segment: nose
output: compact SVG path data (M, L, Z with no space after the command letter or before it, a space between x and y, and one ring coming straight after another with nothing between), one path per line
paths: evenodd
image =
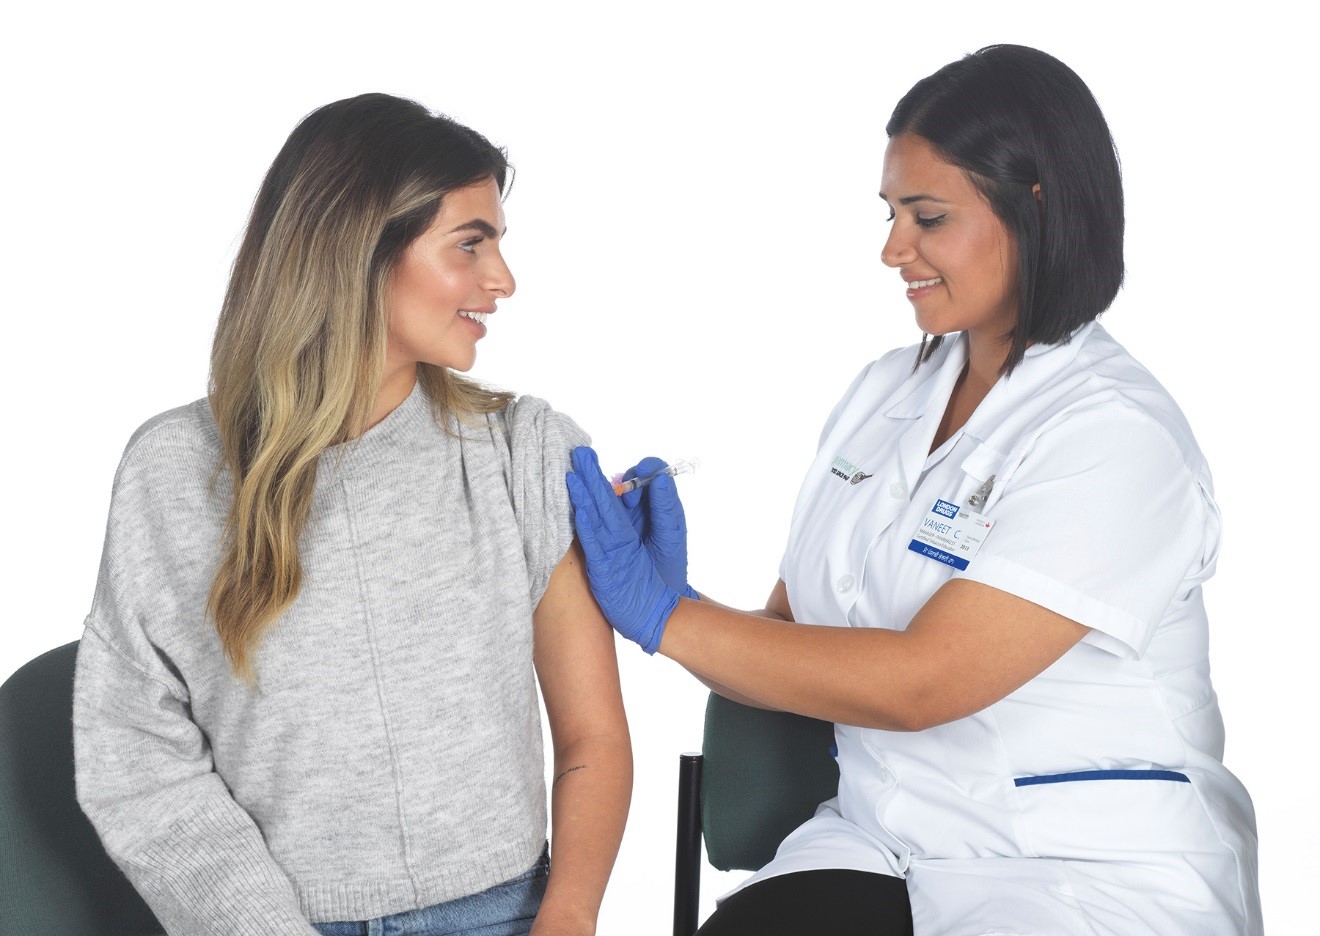
M898 267L915 259L916 251L910 231L904 230L907 226L896 220L891 226L890 231L881 253L881 259L884 264L890 267Z
M516 282L508 265L501 253L495 253L483 282L483 288L501 298L507 298L513 294L516 288Z

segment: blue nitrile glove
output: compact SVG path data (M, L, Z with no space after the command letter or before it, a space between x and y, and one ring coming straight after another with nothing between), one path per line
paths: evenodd
M606 618L619 634L637 643L648 653L653 654L659 646L666 621L678 605L679 593L664 582L612 486L601 472L595 451L588 447L577 447L572 454L573 471L567 474L566 481L574 512L574 524L586 561L590 587Z
M684 509L678 495L674 477L659 474L647 487L626 492L621 499L632 523L665 583L685 597L699 601L699 595L687 584L687 532ZM623 474L624 480L651 475L667 466L667 462L655 457L647 457Z

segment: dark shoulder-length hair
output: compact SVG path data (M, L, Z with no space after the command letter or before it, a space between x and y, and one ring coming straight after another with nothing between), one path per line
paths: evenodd
M925 139L951 164L961 167L1017 242L1017 318L1003 372L1011 373L1032 343L1057 344L1109 307L1122 283L1124 212L1119 162L1107 123L1093 95L1077 74L1056 58L1035 49L1014 45L991 45L950 64L918 82L898 103L885 129L890 138L909 132ZM927 360L943 339L939 335L923 342L919 362ZM1032 190L1039 183L1039 199Z

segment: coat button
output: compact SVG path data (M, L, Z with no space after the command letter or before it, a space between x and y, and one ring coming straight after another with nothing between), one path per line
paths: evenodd
M888 784L893 782L895 778L891 771L885 766L882 764L877 766L877 775L879 780L883 783Z
M855 582L854 577L850 574L845 574L836 581L836 588L839 593L844 593L852 589Z
M906 499L908 495L908 490L906 485L900 481L893 481L889 487L889 492L892 497L896 499Z

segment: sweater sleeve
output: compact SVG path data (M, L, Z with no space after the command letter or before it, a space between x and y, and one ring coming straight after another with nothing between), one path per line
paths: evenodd
M316 932L302 914L290 880L272 858L254 821L234 800L214 768L208 739L191 717L189 690L176 668L148 636L154 618L172 605L161 524L169 519L163 502L171 495L158 471L146 470L144 454L131 443L115 482L99 579L78 654L73 717L77 797L108 851L172 936L219 934L314 936Z
M574 535L565 478L571 467L570 456L574 447L590 444L590 437L567 416L554 410L542 399L523 396L511 404L506 415L509 428L509 442L512 467L511 490L518 524L521 529L531 588L531 605L538 604L547 587L552 573L568 550Z

